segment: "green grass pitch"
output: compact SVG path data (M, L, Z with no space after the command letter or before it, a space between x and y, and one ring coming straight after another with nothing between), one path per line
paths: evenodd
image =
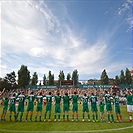
M85 118L86 118L84 122L82 122L82 105L79 105L79 120L77 123L76 121L72 122L71 119L71 109L69 112L69 116L70 122L61 122L63 121L58 122L54 122L54 106L52 107L51 122L34 122L35 112L34 110L33 120L32 122L25 122L25 111L23 117L23 122L9 122L9 110L7 113L6 118L6 122L0 122L0 133L20 133L18 132L25 133L63 133L65 132L72 133L70 132L74 133L78 132L82 133L93 132L101 132L118 133L116 132L125 133L133 133L133 122L131 123L128 122L128 115L126 110L126 106L121 106L121 110L123 118L123 122L121 123L112 123L108 124L107 122L100 122L96 123L90 122L87 121L87 116L85 113ZM43 106L43 112L42 121L44 117L45 106ZM0 112L2 112L2 108L0 105ZM92 119L92 113L90 112L90 115ZM105 114L105 118L107 118L106 115L106 111ZM25 110L26 110L27 107L25 105ZM36 106L33 109L36 110ZM62 118L62 112L61 114L61 120ZM90 106L89 105L89 110L90 110ZM13 119L13 114L12 117ZM114 116L115 118L115 115Z

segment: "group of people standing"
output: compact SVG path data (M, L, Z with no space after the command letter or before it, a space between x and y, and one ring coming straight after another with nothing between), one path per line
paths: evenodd
M71 104L72 102L72 121L75 121L74 116L76 112L76 121L79 121L78 116L78 103L79 99L81 100L82 104L82 121L85 121L85 111L87 114L88 121L96 122L101 121L105 121L104 114L104 107L106 107L107 115L107 122L110 123L114 123L114 116L112 110L112 102L114 102L114 106L116 117L116 122L122 122L122 118L119 101L120 103L119 97L117 93L112 93L112 88L109 89L111 90L104 90L100 87L100 99L97 95L97 92L95 88L94 89L90 89L88 88L81 96L81 94L78 90L74 89L70 88L72 89L62 90L55 90L54 93L44 91L43 89L38 90L36 93L32 90L28 89L28 93L26 95L22 90L20 94L14 93L11 94L10 97L4 97L4 93L5 89L3 91L0 95L2 99L4 106L3 104L3 109L1 117L1 121L5 121L6 114L8 107L8 103L9 105L9 110L10 114L9 116L9 120L12 121L12 113L14 113L14 120L17 121L22 121L24 111L25 101L27 98L28 100L28 105L26 111L26 117L25 121L28 121L28 115L30 112L30 121L32 121L33 114L34 108L34 101L36 100L37 104L36 108L35 121L36 123L38 121L38 117L39 117L39 121L42 121L43 101L46 100L46 106L44 114L44 118L43 121L46 122L47 118L47 112L48 114L48 122L52 121L51 120L52 102L53 100L55 105L54 108L54 121L61 121L61 116L60 118L61 112L61 103L63 104L62 108L63 106L62 113L63 111L62 121L69 121L69 115ZM131 91L127 90L125 96L121 93L120 95L126 97L127 101L127 110L129 114L129 122L132 122L133 102L133 95ZM88 106L88 102L92 103L91 104L92 119L90 119L90 111ZM100 114L100 118L98 118L98 108L97 104L98 102ZM16 112L16 110L16 101L18 101L18 107Z

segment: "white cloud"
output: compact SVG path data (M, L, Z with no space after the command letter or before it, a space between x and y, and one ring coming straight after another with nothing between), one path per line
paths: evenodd
M131 0L126 0L128 1L124 3L121 5L122 6L118 8L118 15L122 15L121 14L126 12L127 10L131 10L131 6L132 2Z
M122 18L124 17L124 21L123 22L128 25L129 25L129 29L128 27L127 32L130 31L132 31L132 0L128 0L122 4L117 10L117 15Z
M1 24L2 24L1 30L2 34L2 55L3 59L8 57L8 60L12 60L12 57L10 57L10 53L20 57L19 59L15 58L13 63L21 65L22 64L27 64L29 68L32 72L36 71L38 73L42 74L47 73L50 69L56 75L61 70L65 71L66 73L71 72L75 69L79 69L78 70L80 74L84 74L89 73L89 74L98 73L102 71L104 67L108 65L109 59L109 47L107 43L105 37L102 41L98 39L95 44L91 44L87 42L84 38L81 38L73 28L73 31L67 23L62 23L59 17L55 16L45 3L41 1L37 2L33 1L24 1L20 2L2 2L2 12L1 16L2 20ZM16 66L11 64L7 67L11 67L16 70ZM7 61L2 60L3 63L7 64ZM4 70L2 77L6 72ZM3 56L6 54L8 56ZM19 70L18 66L17 67Z

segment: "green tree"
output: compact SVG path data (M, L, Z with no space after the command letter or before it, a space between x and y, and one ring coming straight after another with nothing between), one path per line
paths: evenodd
M126 67L125 78L125 83L127 84L131 84L132 82L132 78L130 70L127 68Z
M48 75L49 83L48 81L49 85L54 85L54 74L51 74L51 71L49 71L49 77Z
M67 75L67 80L70 80L71 78L71 76L69 72Z
M115 84L115 79L113 78L109 78L108 84Z
M46 75L44 73L43 80L43 85L46 85Z
M108 76L105 69L104 69L101 75L101 84L108 84L109 80Z
M10 86L10 89L16 88L16 75L14 71L8 74L6 74L6 76L4 78L4 83L5 81L8 85L9 88Z
M59 85L60 83L60 82L64 80L65 78L64 72L60 70L58 77L59 81Z
M26 85L29 85L30 79L30 73L28 69L27 70L27 66L21 65L21 67L19 71L18 72L18 83L19 87L21 87L25 88Z
M33 76L31 80L31 85L36 85L38 82L38 77L37 72L34 72Z
M12 89L11 88L11 85L7 82L8 81L3 78L0 78L0 91L2 91L4 87L5 88L8 90Z
M125 71L121 70L120 79L120 84L125 84L125 77L124 72Z
M73 71L72 75L72 79L74 83L74 85L77 85L78 83L78 77L79 77L77 69Z
M120 84L120 79L118 75L116 75L115 78L115 84L118 85Z

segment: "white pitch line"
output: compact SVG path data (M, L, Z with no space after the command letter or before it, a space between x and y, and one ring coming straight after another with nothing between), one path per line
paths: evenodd
M85 132L83 133L87 132L85 133L89 132L87 133L96 132L102 132L115 131L124 130L133 128L133 126L129 126L131 127L126 127L113 129L109 129L99 130L87 130L83 131L85 130L81 131L26 131L12 130L8 130L0 129L0 131L5 132L17 132L22 133L20 132L25 133L32 133L30 132L35 133L65 133L63 132L68 133L81 133Z

